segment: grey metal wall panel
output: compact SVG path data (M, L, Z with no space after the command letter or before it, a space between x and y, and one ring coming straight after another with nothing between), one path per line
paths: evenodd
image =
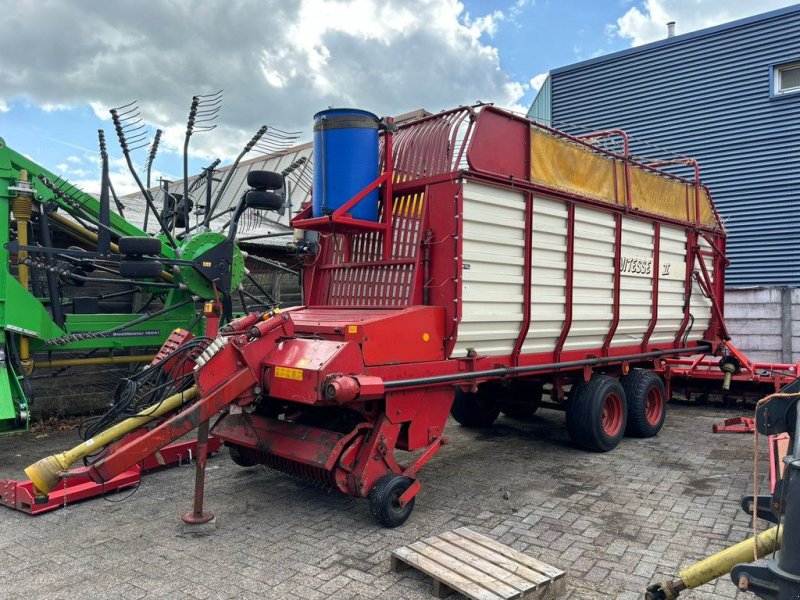
M539 114L551 109L553 126L577 133L608 128L622 128L632 135L632 153L660 159L669 156L664 148L699 160L703 182L708 185L729 232L728 246L731 263L726 278L728 285L800 285L800 244L795 237L797 207L800 203L800 95L775 99L770 94L770 73L772 64L800 59L800 5L711 30L675 38L551 72L548 82L553 87L534 101Z
M538 122L550 126L552 114L552 90L551 77L548 75L538 92L527 114L528 117Z

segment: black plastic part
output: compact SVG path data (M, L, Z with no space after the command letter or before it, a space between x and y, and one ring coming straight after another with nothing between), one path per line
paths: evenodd
M409 478L395 474L388 474L379 479L369 494L369 505L372 515L381 526L388 528L393 528L402 525L409 517L414 508L415 498L413 498L402 508L399 503L399 498L410 486L412 482Z
M261 190L278 190L284 188L284 178L280 173L271 171L261 170L254 170L247 173L247 183L249 187Z
M642 369L634 369L620 380L627 399L627 418L626 435L633 437L644 438L654 437L660 432L664 425L666 414L666 393L664 384L660 377L650 371ZM646 412L648 396L654 388L661 398L661 416L657 423L651 424L648 420Z
M566 408L566 423L570 437L575 444L587 450L599 452L606 452L615 448L624 437L627 413L627 406L624 389L618 380L612 377L601 375L593 375L589 382L580 381L572 386ZM616 394L622 398L622 408L624 413L622 426L614 437L607 434L603 426L603 411L606 398L612 394Z
M126 236L119 239L118 245L121 253L127 255L132 255L136 256L145 255L159 255L162 250L162 243L160 239L148 236L135 237L131 236Z
M120 276L126 279L156 279L160 278L163 271L163 267L161 263L157 261L145 260L131 260L127 261L121 261L119 265Z
M451 410L451 414L460 425L473 428L484 428L489 427L495 422L501 410L491 387L482 386L476 393L464 391L456 387L454 400Z
M278 210L283 206L284 198L278 194L272 192L253 190L246 192L245 201L248 208L259 210Z
M230 458L236 465L245 468L252 467L258 464L258 461L241 447L236 445L229 445L228 448Z

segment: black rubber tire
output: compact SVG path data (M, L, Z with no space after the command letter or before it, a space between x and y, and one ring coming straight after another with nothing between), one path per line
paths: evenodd
M284 177L279 173L271 171L259 170L254 170L247 173L247 184L252 188L264 190L278 190L284 187Z
M451 410L451 414L460 425L471 428L487 428L494 424L500 413L498 398L493 387L482 387L476 393L466 392L456 387L454 400Z
M411 499L403 508L399 506L398 499L410 486L412 482L409 478L395 474L388 474L379 479L369 494L369 504L370 510L377 523L386 528L394 528L403 524L409 517L414 508L415 498Z
M146 237L142 236L140 237L121 237L118 242L119 249L121 254L138 256L143 255L160 255L162 248L162 243L160 239L148 236Z
M228 445L229 456L234 463L239 466L245 468L253 467L259 463L253 459L246 450L240 446L234 445Z
M625 435L627 416L627 404L623 387L617 379L602 375L593 375L589 382L580 381L572 386L566 408L566 422L570 437L576 445L590 451L607 452L615 448ZM617 422L613 433L609 433L604 424L604 410L607 398L615 408L615 412L620 411L621 422Z
M663 427L666 415L666 396L665 387L660 377L650 371L639 369L635 369L620 380L627 398L628 415L626 431L626 435L633 437L647 438L656 436ZM652 403L648 410L648 398Z
M506 398L500 403L500 409L503 414L511 418L523 420L531 418L536 412L540 406L543 391L543 387L541 383L532 381L519 380L511 383Z
M252 209L259 210L280 210L284 202L284 198L277 193L265 191L247 191L245 201L247 206Z
M120 276L126 279L156 279L160 278L163 271L163 267L161 263L157 261L145 260L132 260L128 261L121 261L119 265Z

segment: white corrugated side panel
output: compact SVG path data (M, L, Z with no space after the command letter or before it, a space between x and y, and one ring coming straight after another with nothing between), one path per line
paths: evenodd
M659 288L658 317L656 325L649 341L653 343L672 342L680 327L684 316L683 307L685 283L685 266L687 250L686 245L686 230L662 225L661 230L660 243Z
M522 348L522 353L549 352L553 350L562 330L565 317L567 213L567 206L565 202L533 197L533 216L531 298L531 320L529 329Z
M512 351L522 324L525 209L525 199L522 193L469 182L463 185L462 284L462 317L458 329L458 338L452 356L465 356L469 347L484 355L508 354Z
M613 302L615 238L615 219L612 213L581 206L575 207L573 274L573 298L572 323L563 349L584 349L601 348L608 332L613 318Z
M649 326L652 314L652 305L653 269L657 269L657 265L653 265L655 230L653 223L645 221L623 217L622 222L620 281L620 301L619 322L610 346L627 346L640 344ZM628 268L628 261L636 261L632 267Z
M701 339L709 324L711 316L711 300L704 296L696 280L693 277L693 283L692 292L690 298L690 312L693 318L690 322L691 328L686 339L689 341L693 341ZM703 258L710 279L713 283L714 278L713 265L713 259L710 255ZM707 251L711 250L710 244L703 238L699 236L699 245L702 249ZM699 264L695 264L695 271L699 273L702 280L702 272ZM699 261L700 257L696 260Z

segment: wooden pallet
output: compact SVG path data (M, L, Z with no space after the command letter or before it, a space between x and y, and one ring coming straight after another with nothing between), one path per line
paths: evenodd
M433 593L441 599L453 592L458 592L473 600L496 600L518 598L545 600L557 598L566 591L565 572L540 561L467 528L461 528L419 541L396 549L392 554L392 567L396 572L412 566L433 578Z

